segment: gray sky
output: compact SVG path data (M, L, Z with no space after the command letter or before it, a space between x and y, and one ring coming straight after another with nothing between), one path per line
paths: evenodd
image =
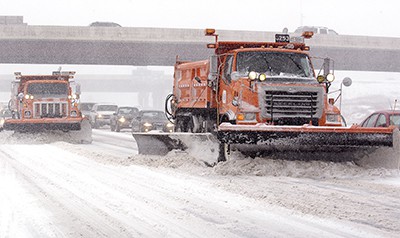
M309 25L326 26L335 30L340 34L349 35L362 35L400 37L400 29L397 25L400 21L400 1L396 0L276 0L202 0L198 1L180 0L48 0L0 0L0 15L17 15L24 16L24 21L30 25L59 25L86 26L95 21L110 21L118 23L126 27L157 27L180 28L209 28L239 30L280 31L286 26L291 32L301 25Z

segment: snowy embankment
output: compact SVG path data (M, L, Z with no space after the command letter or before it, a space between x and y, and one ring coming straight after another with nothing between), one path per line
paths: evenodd
M0 237L213 237L397 237L400 232L400 176L397 170L361 168L352 163L310 162L260 158L250 159L238 156L236 160L221 163L212 168L203 165L184 153L172 152L165 157L137 155L134 141L129 134L94 130L94 142L90 145L76 145L63 142L49 143L36 137L11 139L4 132L0 133L0 225Z

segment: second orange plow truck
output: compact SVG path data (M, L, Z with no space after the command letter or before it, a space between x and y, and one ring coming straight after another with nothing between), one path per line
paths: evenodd
M74 82L74 72L55 71L50 75L23 75L19 72L15 73L15 79L12 83L11 98L9 102L9 108L12 112L12 118L6 119L4 123L4 129L14 131L14 134L26 134L28 133L37 135L42 134L49 136L55 135L57 139L63 138L70 142L77 143L92 143L92 130L88 119L84 118L78 107L80 92L80 86Z

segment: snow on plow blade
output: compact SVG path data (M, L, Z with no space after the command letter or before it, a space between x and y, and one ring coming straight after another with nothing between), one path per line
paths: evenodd
M208 133L194 133L176 132L172 133L156 132L133 132L132 134L137 144L139 154L150 155L164 155L173 150L178 150L185 151L198 160L210 164L215 163L218 156L219 147L219 143L215 135Z
M10 119L5 122L4 127L5 130L20 131L31 131L52 130L63 130L67 131L74 130L80 130L81 128L81 123L80 121L72 122L55 122L57 123L52 122L52 123L44 121L32 122L21 122L21 120L14 119Z
M375 146L394 147L394 142L396 127L383 128L366 128L357 126L345 127L310 126L309 125L299 126L273 126L261 124L256 126L238 125L233 125L228 123L224 123L220 125L218 132L218 138L222 143L235 144L272 144L277 143L281 139L285 139L292 142L291 144L285 144L286 147L294 146L297 144L301 146L315 146L322 147L326 146L345 147Z
M58 119L35 119L29 120L11 119L7 119L4 124L4 130L14 131L14 134L16 138L23 137L23 134L34 134L38 140L45 141L49 140L51 141L64 140L68 142L75 143L81 143L88 144L92 142L92 129L90 124L87 119L76 118L72 120Z
M348 127L334 127L312 126L307 125L301 126L282 126L258 125L254 126L238 125L233 125L229 123L224 123L219 126L217 136L219 141L223 144L229 144L231 149L238 150L244 154L255 155L267 154L270 155L278 155L278 158L302 160L353 161L360 165L367 167L376 167L399 168L400 164L400 136L398 128L394 126L386 128L366 128L355 125Z

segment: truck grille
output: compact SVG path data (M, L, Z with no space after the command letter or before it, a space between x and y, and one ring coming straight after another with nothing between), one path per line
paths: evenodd
M262 116L265 118L271 118L275 119L284 118L295 118L316 119L321 117L323 104L323 87L280 86L275 87L265 87L260 93L262 101L260 100L262 112Z
M38 103L34 103L34 108L33 117L36 118L56 118L67 117L68 113L68 103L66 102L56 102L58 103L50 102L36 102Z

